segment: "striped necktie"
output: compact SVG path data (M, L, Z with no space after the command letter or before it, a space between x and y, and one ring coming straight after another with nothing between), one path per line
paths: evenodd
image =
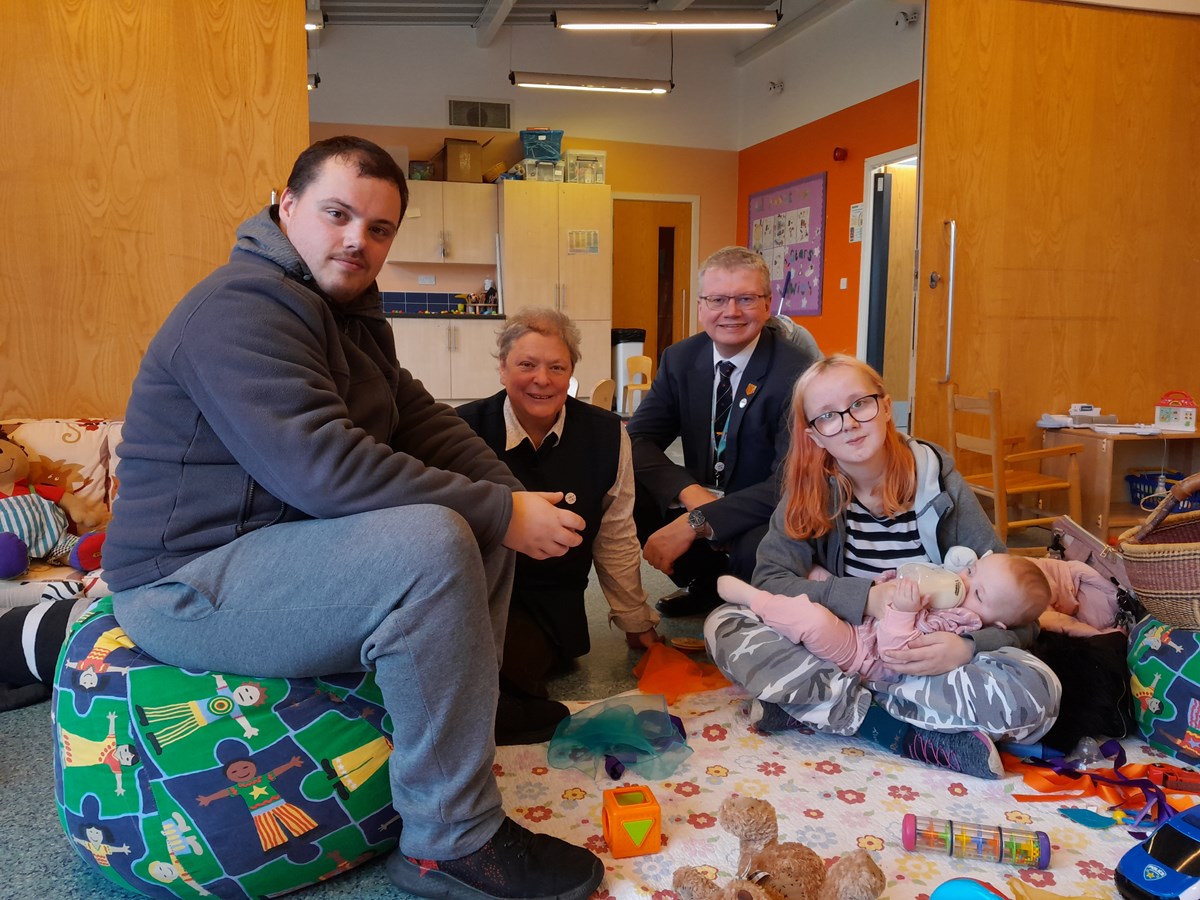
M731 416L732 404L732 391L731 376L737 367L727 359L717 363L718 377L713 423L714 469L713 485L719 485L724 467L722 460L726 442L726 433Z

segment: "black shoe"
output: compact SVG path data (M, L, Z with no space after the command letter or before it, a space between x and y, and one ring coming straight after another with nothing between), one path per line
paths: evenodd
M801 722L790 716L779 704L767 701L754 700L751 705L750 714L751 723L758 732L765 735L769 735L789 730L801 730L807 727Z
M501 692L498 705L495 729L496 744L500 746L540 743L550 740L560 722L571 714L564 704L555 701Z
M494 836L480 849L460 859L447 861L415 860L397 851L388 856L387 866L389 877L396 886L419 897L482 900L490 898L517 898L569 900L586 900L603 880L604 866L590 851L549 835L533 833L506 817Z
M670 618L701 614L705 614L718 606L721 601L714 584L706 585L693 581L689 586L659 599L656 604L656 608L662 616Z

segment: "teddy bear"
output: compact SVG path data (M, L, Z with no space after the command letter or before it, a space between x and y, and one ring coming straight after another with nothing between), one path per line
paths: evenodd
M39 558L55 564L67 563L84 571L91 571L100 567L104 535L102 531L86 530L80 536L69 531L72 523L79 529L94 529L103 524L108 513L102 505L77 496L68 488L52 485L31 483L29 458L23 449L0 430L0 578L16 578L28 569L31 558Z
M773 805L766 800L734 794L724 800L718 812L718 824L739 839L739 856L735 877L722 888L693 867L683 867L674 872L673 887L681 900L831 900L877 900L885 886L885 876L866 851L858 849L840 857L827 869L821 857L805 845L793 842L779 842L777 818Z

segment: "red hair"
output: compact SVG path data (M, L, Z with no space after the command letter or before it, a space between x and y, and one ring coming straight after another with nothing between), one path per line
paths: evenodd
M814 381L831 370L847 368L858 373L873 386L882 403L887 396L882 380L871 366L853 357L834 353L817 361L798 379L793 392L791 414L792 441L784 463L783 486L786 531L789 537L798 540L820 537L833 530L835 519L848 507L852 493L851 482L831 455L812 440L805 432L808 421L804 406L805 395ZM886 458L882 488L883 512L889 516L894 516L908 509L915 496L916 475L914 459L889 414L885 424L885 437L882 452ZM839 506L831 510L830 479L838 484Z

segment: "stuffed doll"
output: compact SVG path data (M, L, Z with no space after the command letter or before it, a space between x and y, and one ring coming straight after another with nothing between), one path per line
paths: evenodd
M722 888L694 868L684 867L674 872L673 887L682 900L839 900L876 900L885 887L884 875L867 852L859 849L842 856L827 869L821 857L805 845L793 842L779 842L776 812L768 801L734 794L722 802L717 819L724 829L739 838L739 858L735 878Z
M0 578L12 578L23 574L28 568L31 559L42 559L55 564L67 563L84 571L91 571L100 567L104 533L92 530L104 523L108 515L103 505L78 497L67 488L52 485L31 483L29 479L30 465L24 450L0 431ZM73 534L70 529L72 523L85 532L81 535Z

